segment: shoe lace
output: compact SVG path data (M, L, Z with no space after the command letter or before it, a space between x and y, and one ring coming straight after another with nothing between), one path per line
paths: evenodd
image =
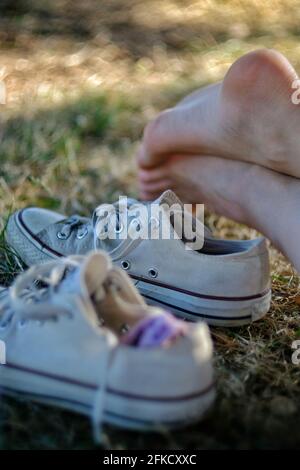
M69 238L70 234L76 229L78 229L78 234L77 234L79 238L87 233L88 225L89 225L86 220L86 219L77 215L74 215L69 218L65 220L63 225L61 229L58 233L58 237L62 239L66 239Z
M105 247L105 251L108 252L114 261L125 255L129 251L141 240L136 235L136 230L143 225L139 217L133 217L128 225L125 232L125 225L123 222L128 215L129 204L132 209L136 201L124 197L124 201L120 200L117 204L100 204L94 211L92 219L92 224L82 217L74 215L64 221L62 228L57 234L58 238L64 240L68 239L72 232L77 228L77 239L83 238L88 234L90 225L93 227L94 242L93 245L95 250L99 250L103 247L101 242L105 239L117 239L121 242L116 247L110 251Z
M100 239L108 234L113 233L120 233L123 231L124 227L122 220L128 209L128 204L122 204L121 200L118 206L110 204L102 204L96 207L93 216L93 221L95 240Z
M44 321L57 319L59 315L66 314L70 315L70 307L64 295L64 304L55 301L55 296L51 296L55 291L69 269L73 269L78 266L78 257L69 257L42 265L38 265L31 268L18 276L11 287L0 292L0 328L5 329L10 325L12 326L18 322L23 323L29 320L40 320ZM50 302L49 297L52 297Z
M159 237L165 238L165 235L179 237L191 249L195 249L195 243L198 239L199 248L202 248L204 241L204 236L207 231L202 223L183 207L172 209L165 219L167 225L163 227L159 219L159 215L152 215L146 220L142 217L134 217L130 219L128 203L122 203L121 199L117 205L102 204L95 209L93 217L94 235L94 248L99 250L99 240L112 237L115 240L114 234L120 234L124 231L125 225L122 221L127 220L128 222L124 236L119 236L120 242L117 247L109 252L114 262L129 253L142 239L141 235L143 232L143 228L148 228L157 230L160 228ZM134 215L134 208L141 204L136 202L129 206ZM169 231L171 225L173 228L173 236ZM166 230L166 234L164 234L164 227Z
M103 371L101 377L101 383L98 388L95 394L94 399L94 403L92 408L91 417L91 423L93 431L93 435L95 442L100 443L102 442L103 434L103 428L105 408L105 404L108 382L109 371L113 353L114 353L114 348L108 348L103 352Z
M136 231L138 227L141 229L142 225L141 219L137 217L133 217L129 222L127 228L123 222L123 221L128 219L128 201L133 201L127 198L127 202L120 200L118 205L102 204L97 207L94 212L92 221L94 229L94 250L101 248L101 240L112 238L113 239L117 239L121 242L117 246L108 253L114 262L127 254L133 247L139 243L141 239L136 237ZM133 203L130 207L133 208Z

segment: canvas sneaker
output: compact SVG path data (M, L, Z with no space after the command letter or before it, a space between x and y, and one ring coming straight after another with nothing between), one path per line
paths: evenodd
M32 207L17 211L9 219L6 234L6 239L27 265L44 262L50 259L73 254L84 254L93 249L102 249L109 253L113 261L131 276L140 292L148 303L162 306L172 311L175 315L191 320L204 320L212 325L237 326L262 318L269 311L271 295L268 251L264 237L251 240L226 240L214 238L210 232L199 219L193 218L173 192L168 190L152 204L142 204L130 199L123 205L118 203L114 205L103 204L98 207L90 219L77 216L68 217L49 210ZM180 229L180 221L189 221L187 234ZM151 225L150 237L144 237L146 231ZM175 207L178 220L170 209Z
M0 339L6 346L6 361L0 368L0 388L3 393L69 409L90 416L94 425L95 435L99 440L99 426L103 423L110 423L124 427L145 430L177 427L198 420L212 403L215 396L212 360L212 344L207 325L199 323L195 328L156 308L147 306L127 275L119 267L113 267L109 258L104 252L98 251L86 257L76 257L64 258L33 267L19 275L11 288L0 290Z

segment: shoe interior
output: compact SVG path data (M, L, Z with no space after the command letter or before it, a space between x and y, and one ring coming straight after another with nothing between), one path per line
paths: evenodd
M224 240L212 238L205 238L203 248L198 251L205 254L216 255L223 255L237 253L246 252L254 247L260 243L262 239L246 240Z
M147 317L146 307L143 305L129 303L124 295L121 288L115 284L109 285L109 282L105 287L105 297L101 300L94 299L97 311L104 325L110 329L116 334L119 335L128 330L136 325L142 320Z
M253 248L261 242L261 238L250 240L229 240L219 239L215 238L207 227L203 225L203 231L204 241L203 246L200 250L196 250L200 253L218 256L223 255L246 252ZM183 225L185 216L189 218L192 225L193 232L195 233L196 229L196 219L191 214L189 215L185 212L182 216L182 220L180 225L180 229ZM182 237L182 242L186 244L195 242L195 238L189 239ZM172 214L170 218L170 222L174 230L176 232L174 215Z
M133 327L152 314L155 315L158 309L154 308L148 307L142 297L136 289L127 274L123 272L120 268L113 267L107 257L99 252L90 256L87 260L83 271L84 281L101 324L112 330L118 336Z
M168 314L159 308L147 306L143 299L137 291L126 274L118 268L112 268L108 274L108 278L104 286L105 294L100 303L94 295L94 304L102 321L102 325L114 332L121 342L129 346L140 347L168 347L188 332L188 326L181 321Z

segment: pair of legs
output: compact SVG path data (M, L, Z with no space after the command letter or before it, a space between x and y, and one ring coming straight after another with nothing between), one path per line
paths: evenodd
M199 90L188 96L175 107L162 113L146 127L143 140L138 155L140 192L143 199L153 199L165 189L173 189L184 202L204 203L215 212L255 228L268 237L291 261L300 272L300 108L298 104L297 75L288 61L278 52L270 50L260 50L248 54L236 61L229 70L222 82Z

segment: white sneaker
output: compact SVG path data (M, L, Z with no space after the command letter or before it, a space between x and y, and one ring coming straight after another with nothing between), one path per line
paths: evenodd
M138 224L142 227L148 226L150 218L130 216L129 211L138 201L128 200L128 207L117 213L117 219L103 227L103 219L98 215L106 210L106 205L97 208L92 219L75 216L68 218L55 212L37 208L26 208L15 213L9 219L6 235L7 240L27 265L44 262L52 258L74 254L85 254L92 249L99 248L109 253L114 263L123 268L133 279L137 287L148 303L167 308L180 317L191 320L203 320L212 325L229 326L239 326L262 318L269 311L271 296L268 252L264 238L237 241L217 239L213 237L208 229L202 225L202 242L204 234L204 245L196 250L186 250L188 243L181 238L164 239L161 233L161 221L157 220L157 238L141 239L132 239L129 233L132 227ZM184 211L183 205L172 191L166 191L154 204L162 208L162 215L165 225L173 236L176 231L169 213L164 209L176 205ZM102 228L108 231L106 239L99 239L97 235ZM146 204L149 212L154 205ZM187 218L187 212L183 212L183 216Z
M99 438L99 425L104 422L124 427L145 430L182 426L199 419L212 403L215 395L213 379L212 344L207 326L203 324L193 325L182 322L156 308L147 306L125 273L120 269L112 266L107 255L100 251L85 257L64 258L34 267L19 275L11 288L0 291L0 340L6 343L6 365L0 365L0 388L5 394L16 395L86 414L92 418L96 437Z

